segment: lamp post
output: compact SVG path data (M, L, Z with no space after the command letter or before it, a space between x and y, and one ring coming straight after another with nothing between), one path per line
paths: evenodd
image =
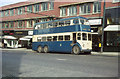
M103 23L102 28L102 32L101 45L101 54L103 52L104 44L103 45L104 41L104 33L105 21L105 4L106 6L105 0L104 0L103 13Z

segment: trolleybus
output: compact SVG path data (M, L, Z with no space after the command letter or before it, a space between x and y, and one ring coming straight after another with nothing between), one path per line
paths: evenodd
M78 17L74 17L62 19L50 21L37 23L34 26L33 34L32 45L32 50L36 51L40 53L45 52L43 53L52 52L63 52L70 53L70 52L75 54L84 53L86 52L91 53L92 48L92 44L91 29L87 19L83 17L79 16Z

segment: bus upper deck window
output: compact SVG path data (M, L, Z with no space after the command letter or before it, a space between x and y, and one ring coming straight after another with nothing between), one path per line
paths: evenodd
M43 24L43 29L47 28L47 24Z
M49 23L48 26L48 28L52 28L53 27L52 23Z
M82 33L82 36L83 40L87 40L87 34L86 33Z
M64 21L60 21L62 22L59 22L59 26L64 26Z
M73 24L79 24L79 20L78 19L74 19L73 22Z
M87 20L85 20L84 25L89 25L89 21Z
M80 20L81 24L84 24L84 20L82 19Z
M70 21L65 21L65 25L70 25Z
M57 27L58 25L58 23L56 21L54 24L53 22L53 27Z

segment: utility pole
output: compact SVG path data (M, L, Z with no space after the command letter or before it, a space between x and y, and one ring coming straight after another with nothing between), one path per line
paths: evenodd
M103 45L104 41L104 33L105 21L105 4L106 6L105 0L104 0L103 13L103 23L102 28L102 32L101 45L101 54L103 52L104 44Z

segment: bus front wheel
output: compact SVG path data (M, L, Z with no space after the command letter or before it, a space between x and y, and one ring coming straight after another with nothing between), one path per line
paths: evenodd
M72 52L76 55L78 55L80 52L80 48L76 45L72 48Z
M42 47L40 45L37 50L39 52L37 53L42 53Z
M44 49L44 53L48 53L49 49L48 51L48 46L45 46Z

